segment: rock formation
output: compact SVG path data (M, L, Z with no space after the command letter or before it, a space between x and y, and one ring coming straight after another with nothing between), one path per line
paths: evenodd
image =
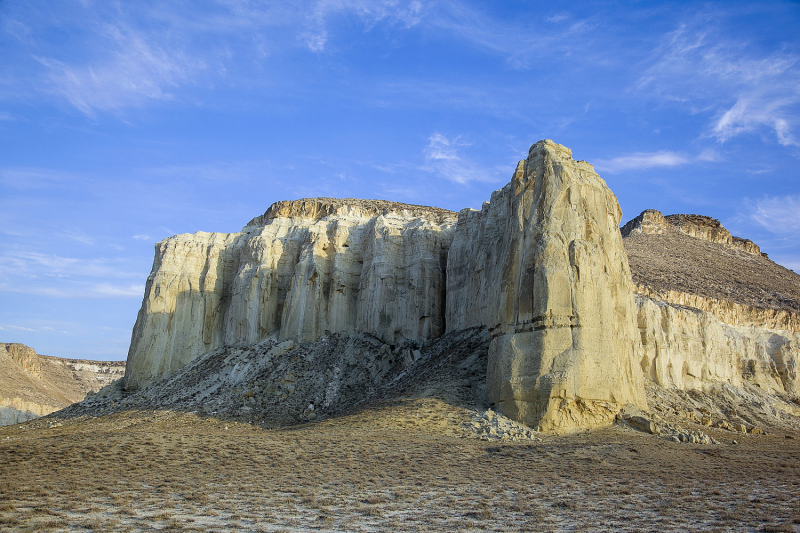
M204 233L174 236L157 244L153 270L146 284L145 298L134 328L124 383L131 390L162 378L204 353L225 345L254 344L272 335L301 342L310 342L330 333L369 333L392 345L408 340L425 342L444 333L444 276L448 250L457 214L445 210L383 201L319 198L275 203L263 216L253 219L241 232L232 234Z
M757 256L761 254L760 248L752 241L734 236L717 220L707 216L688 214L675 214L664 217L661 212L652 209L643 211L640 215L628 222L621 230L623 237L627 237L633 232L658 235L663 234L671 227L687 235L713 243L724 244Z
M549 140L532 145L528 159L519 163L510 184L494 194L480 212L462 210L448 261L447 322L449 331L485 324L492 334L487 379L487 395L507 416L546 431L567 431L575 428L607 425L625 403L646 407L642 376L636 364L636 312L628 264L618 227L621 213L617 200L589 163L572 160L570 150Z
M30 347L17 343L0 343L0 426L21 422L51 413L83 399L89 391L96 392L124 375L124 362L108 362L58 358L38 354Z
M570 150L547 139L534 144L505 187L493 193L480 211L465 209L460 212L375 200L317 198L278 202L235 234L195 232L160 241L133 334L123 385L129 395L122 405L150 405L156 396L192 403L197 393L226 396L221 384L247 383L248 376L262 376L252 401L259 410L275 402L291 405L317 402L334 383L348 383L351 399L362 397L385 379L398 379L431 353L447 352L450 338L474 337L462 372L486 360L485 394L500 412L535 429L557 433L607 425L622 408L646 410L645 388L662 387L675 391L707 391L725 387L759 387L759 394L741 393L740 398L763 394L798 395L797 367L800 324L800 277L770 261L753 242L733 236L717 220L697 215L664 215L648 209L619 230L621 212L616 198L590 164L572 159ZM336 366L307 373L304 397L293 396L303 364L297 358L310 357ZM364 351L347 349L332 359L321 355L329 339L338 346L364 345ZM173 394L168 388L180 381L200 388ZM238 363L228 368L232 349L242 350ZM122 398L122 390L107 390L101 398ZM305 420L283 409L279 420ZM206 365L219 375L194 377ZM280 369L262 367L265 360L282 361ZM358 374L342 379L341 368L350 368ZM238 399L218 401L239 410Z
M764 390L784 394L797 395L800 391L797 373L800 362L800 276L771 261L750 241L734 237L714 219L693 215L672 215L664 217L656 210L647 210L626 224L622 230L637 292L638 322L641 335L641 366L646 376L662 387L684 390L704 390L719 382L740 386L746 382L755 384Z

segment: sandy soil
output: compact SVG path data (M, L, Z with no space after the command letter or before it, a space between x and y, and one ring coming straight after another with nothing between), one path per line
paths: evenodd
M739 435L703 428L720 441L720 445L681 444L619 426L580 435L538 438L532 442L488 442L465 437L470 411L428 398L383 403L349 415L282 429L272 429L185 412L126 411L102 417L65 420L48 418L0 429L0 528L4 531L651 531L800 531L800 436L777 432L766 436Z

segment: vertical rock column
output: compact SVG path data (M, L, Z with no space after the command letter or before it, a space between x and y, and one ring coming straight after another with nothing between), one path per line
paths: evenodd
M448 264L448 318L463 328L478 320L488 326L492 334L487 381L488 398L507 416L543 431L563 433L577 429L607 425L623 405L631 403L646 409L642 372L636 363L638 334L631 276L618 225L622 214L615 196L587 162L572 160L570 150L547 139L532 146L527 160L520 162L510 184L494 194L479 216L461 211L471 223L459 224L451 251L454 265ZM456 310L484 306L483 315L461 324L455 315ZM472 247L472 253L459 253L463 247ZM478 271L485 273L484 279L471 273Z

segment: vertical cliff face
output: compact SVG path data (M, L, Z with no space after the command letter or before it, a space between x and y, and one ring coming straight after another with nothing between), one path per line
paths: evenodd
M653 300L645 296L637 296L638 318L642 344L640 365L646 377L663 387L684 390L705 390L710 384L722 382L741 387L745 380L755 384L765 391L797 395L800 391L798 376L800 357L800 332L789 330L780 330L761 326L733 325L719 320L713 313L694 308Z
M626 402L646 408L642 375L636 363L637 333L633 288L618 226L621 214L616 198L588 163L572 160L570 150L551 141L540 141L531 148L528 159L519 163L510 184L496 192L480 212L461 211L448 263L447 308L448 328L453 330L483 324L492 332L487 380L488 395L507 416L544 430L559 432L607 424Z
M275 203L264 215L251 221L241 232L232 234L200 233L174 236L158 244L153 269L146 287L144 301L133 332L125 379L126 388L133 389L165 376L204 353L223 345L256 343L270 336L309 343L327 334L361 331L393 345L407 340L425 342L444 333L444 280L446 257L457 215L445 210L380 201L317 199Z
M0 351L4 352L10 359L26 372L32 376L37 377L41 377L42 371L42 366L40 356L36 354L35 350L23 344L17 343L2 343L0 346Z
M264 339L308 344L332 333L365 333L388 345L385 353L408 341L422 345L446 333L486 327L490 335L486 387L488 398L507 416L544 431L563 432L608 424L625 403L645 408L644 379L668 388L700 390L721 382L739 386L749 381L771 392L797 394L800 354L800 276L770 261L753 242L733 237L717 220L697 215L669 215L650 209L619 229L621 212L616 198L589 163L573 160L570 150L547 139L534 144L505 187L493 193L480 211L466 209L457 214L440 209L374 200L316 198L278 202L236 234L200 233L175 236L159 243L128 355L124 386L130 390L150 384L222 346L259 344Z

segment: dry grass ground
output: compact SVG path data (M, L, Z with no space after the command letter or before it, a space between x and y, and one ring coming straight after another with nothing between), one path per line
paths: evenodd
M467 413L432 399L394 402L323 422L276 430L185 413L128 411L99 418L69 421L49 429L45 420L0 429L0 530L5 531L648 531L800 531L800 441L782 435L738 436L739 445L731 444L731 433L718 435L726 443L716 446L678 444L618 427L570 437L544 437L541 442L495 444L457 437Z

